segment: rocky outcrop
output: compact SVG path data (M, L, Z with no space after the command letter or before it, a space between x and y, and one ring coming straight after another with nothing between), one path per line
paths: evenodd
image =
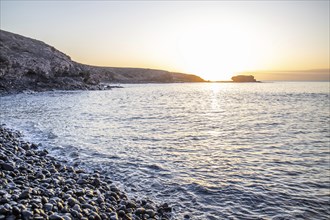
M70 57L50 46L40 41L28 38L1 30L0 35L0 89L10 92L12 91L33 90L66 89L75 89L92 88L88 83L84 82L84 77L81 73L83 72L83 67L79 64L72 61Z
M249 75L238 75L236 76L235 76L231 78L233 82L257 82L255 78L253 77L255 76Z
M73 90L76 89L102 89L101 83L149 83L194 82L203 82L204 80L197 76L188 74L176 73L160 70L137 68L99 67L81 64L71 60L69 56L63 53L51 46L43 42L5 31L0 30L0 91L13 92L19 92L25 90L32 90L39 91L55 89Z

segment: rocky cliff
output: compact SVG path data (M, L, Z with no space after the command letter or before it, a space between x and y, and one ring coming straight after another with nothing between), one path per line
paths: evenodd
M71 60L69 56L48 45L43 42L12 33L6 31L0 30L0 92L18 92L26 90L42 91L54 89L74 90L75 89L102 89L102 83L145 83L150 82L159 83L182 82L203 82L204 80L197 76L188 74L176 73L160 70L137 68L98 67L81 64Z

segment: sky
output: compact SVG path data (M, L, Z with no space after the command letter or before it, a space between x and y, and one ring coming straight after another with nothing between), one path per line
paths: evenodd
M67 54L75 61L91 65L125 67L141 67L196 74L207 80L228 80L234 75L246 73L258 76L257 80L329 80L330 56L329 31L329 1L143 1L10 1L0 0L1 29L43 41Z

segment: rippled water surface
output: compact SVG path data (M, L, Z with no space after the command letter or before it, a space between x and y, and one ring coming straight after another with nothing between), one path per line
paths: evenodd
M53 153L69 159L84 166L97 168L112 176L114 180L120 182L123 189L130 194L147 197L159 202L167 202L173 205L175 212L174 218L180 218L187 213L194 219L330 219L330 184L329 83L312 82L298 83L277 83L237 84L152 84L124 85L125 88L108 91L87 91L65 92L61 91L32 94L23 94L0 97L0 121L9 127L21 130L31 140L51 149Z

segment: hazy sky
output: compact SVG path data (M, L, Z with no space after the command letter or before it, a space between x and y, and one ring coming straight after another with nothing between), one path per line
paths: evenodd
M206 79L218 80L227 79L240 72L268 70L267 74L261 75L261 78L271 79L271 71L284 71L315 69L329 69L329 1L148 1L1 1L1 29L44 41L69 55L73 60L92 65L153 68L192 73L199 75Z

